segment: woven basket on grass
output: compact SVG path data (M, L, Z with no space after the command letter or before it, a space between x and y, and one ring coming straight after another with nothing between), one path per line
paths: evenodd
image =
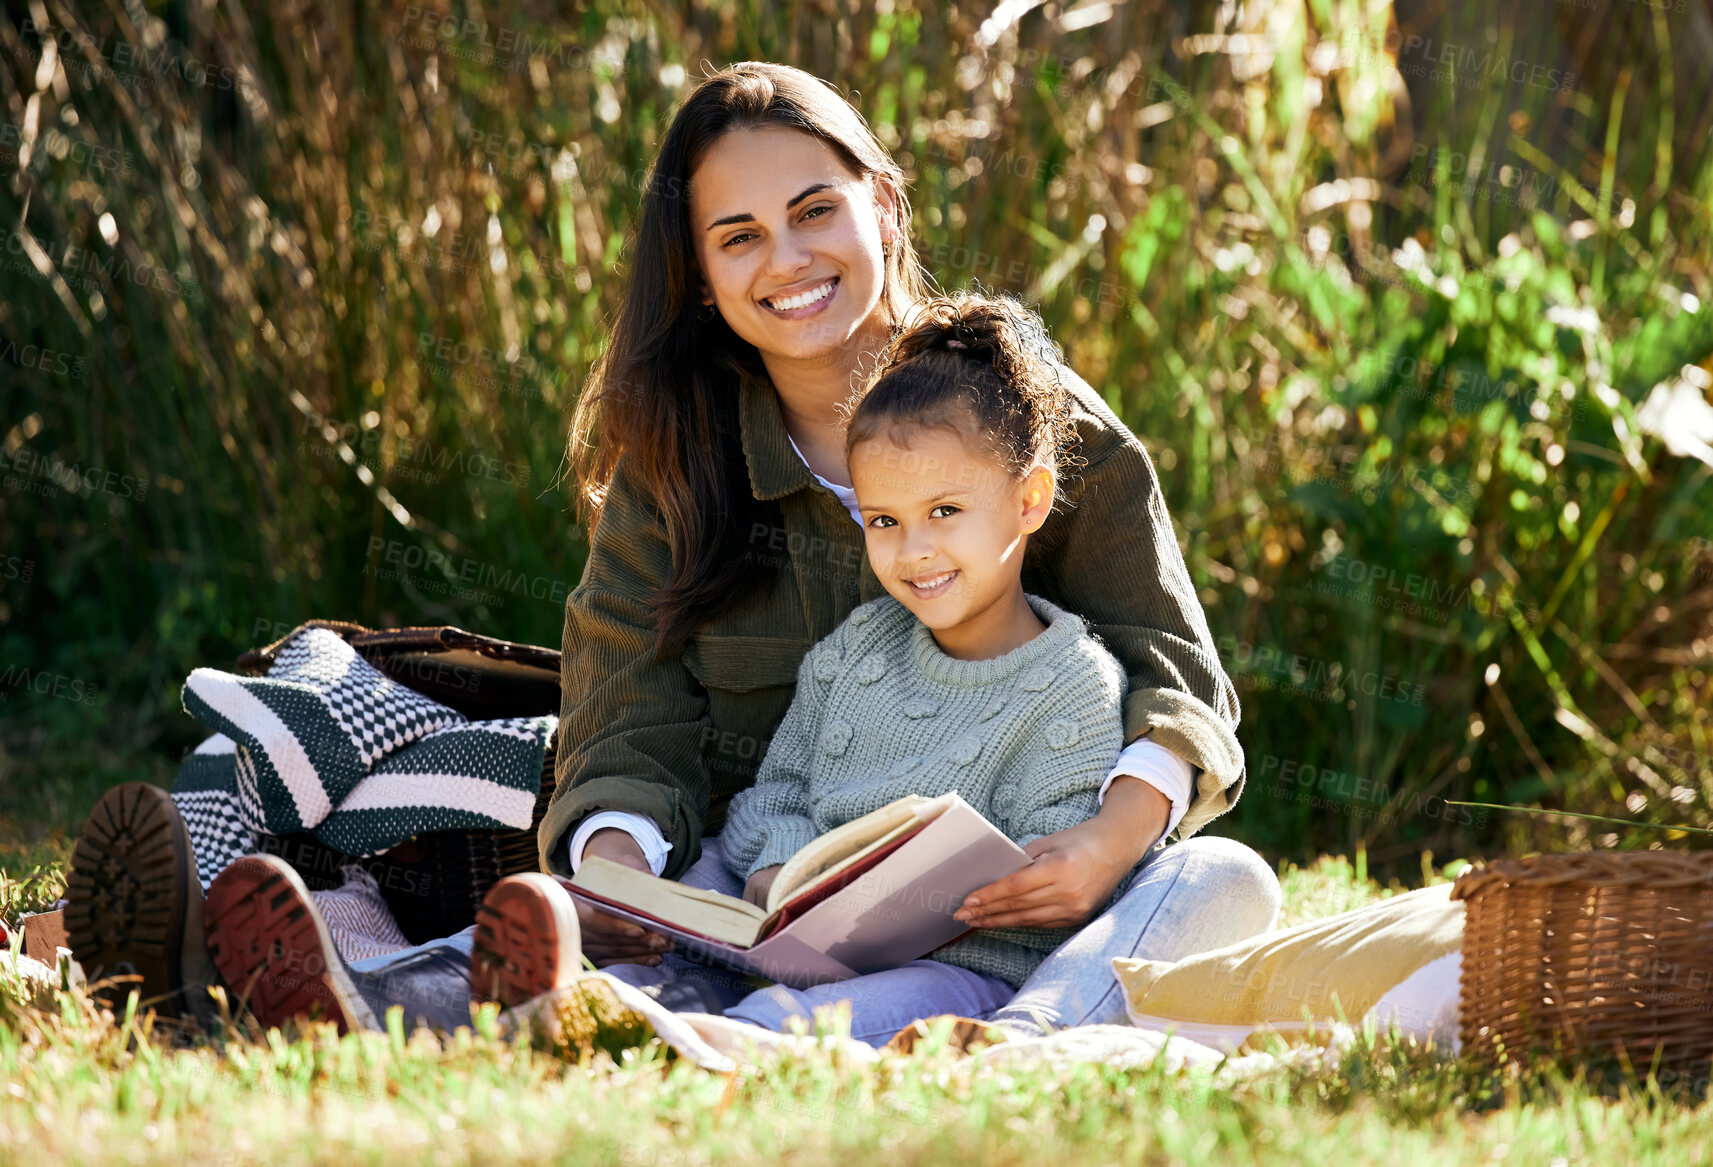
M1575 1057L1625 1056L1642 1072L1658 1057L1661 1066L1704 1075L1713 1056L1713 853L1606 852L1546 855L1490 863L1461 875L1451 894L1467 903L1461 979L1461 1038L1465 1050L1493 1061L1501 1048L1513 1054L1531 1050Z
M475 720L559 713L559 651L496 639L449 626L373 630L345 621L315 620L305 625L330 629L345 638L360 655L385 675ZM378 857L360 862L371 870L404 936L416 944L452 934L474 922L475 913L489 888L506 875L539 870L536 833L554 789L556 736L546 753L530 830L452 830L423 833ZM312 889L338 887L340 865L356 861L325 846L306 831L267 845L292 863ZM265 674L279 648L289 636L239 656L238 671L253 675Z

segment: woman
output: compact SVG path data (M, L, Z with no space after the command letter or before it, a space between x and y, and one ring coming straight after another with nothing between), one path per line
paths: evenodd
M668 128L643 202L626 296L608 349L573 419L570 451L591 534L585 574L566 606L556 793L538 833L542 870L567 875L590 853L707 887L722 881L717 838L730 796L750 785L809 648L884 590L865 559L838 411L927 286L908 237L909 209L900 171L851 106L821 81L789 67L749 62L720 71L698 86ZM1173 961L1271 928L1280 897L1273 871L1245 846L1215 837L1156 847L1174 827L1185 838L1234 804L1245 779L1235 690L1218 659L1146 452L1095 392L1064 368L1084 464L1027 548L1022 575L1025 590L1083 618L1125 670L1124 739L1093 820L1029 843L1032 865L967 897L957 916L974 927L1086 927L1046 959L992 1022L1019 1030L1125 1020L1112 958ZM315 998L351 1027L372 1025L390 1002L443 1029L468 1021L470 930L441 942L347 966L335 951L308 893L284 861L264 855L228 867L207 930L228 981L248 985L258 1018L274 1024ZM582 952L638 981L670 955L665 939L580 906ZM199 888L180 874L157 881L190 950L201 921ZM720 1007L748 988L708 973L691 1007ZM165 994L209 973L158 976ZM551 920L556 907L524 904L521 921ZM917 1019L914 1002L894 1001L898 1029ZM167 820L172 803L161 793L151 812Z
M747 786L790 700L803 654L882 588L866 561L844 456L840 408L927 285L908 237L909 209L900 171L852 107L821 81L789 67L746 62L715 73L690 96L665 135L639 218L628 289L607 351L574 417L570 451L592 534L585 575L566 605L557 791L539 831L543 870L567 875L589 854L677 878L692 870L733 794ZM1030 844L1032 866L971 895L959 916L976 927L1081 925L1128 878L1124 898L1049 958L995 1020L1065 1025L1124 1020L1111 958L1174 959L1270 928L1280 894L1273 873L1251 850L1223 839L1154 846L1175 825L1187 836L1233 805L1243 783L1236 691L1220 665L1145 450L1092 391L1069 371L1085 467L1028 551L1026 588L1084 617L1128 671L1124 740L1095 820ZM614 918L580 907L583 950L598 964L660 962L668 942ZM915 1019L909 1002L898 1002L900 1027Z

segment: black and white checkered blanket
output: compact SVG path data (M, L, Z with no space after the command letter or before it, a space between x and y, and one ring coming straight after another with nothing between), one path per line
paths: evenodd
M205 668L195 670L184 685L184 710L216 732L185 759L171 793L192 835L201 882L205 887L231 860L258 849L258 835L285 835L307 830L333 849L358 857L378 854L420 832L456 829L525 829L530 826L545 754L557 720L553 715L474 721L384 676L331 630L304 629L281 647L266 677L246 677Z

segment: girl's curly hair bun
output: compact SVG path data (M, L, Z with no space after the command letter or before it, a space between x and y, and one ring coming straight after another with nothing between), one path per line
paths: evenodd
M1037 314L1013 298L985 296L978 290L919 301L892 339L873 384L852 403L846 452L888 427L916 425L945 425L969 417L1013 475L1044 463L1063 475L1075 459L1075 437L1059 352Z

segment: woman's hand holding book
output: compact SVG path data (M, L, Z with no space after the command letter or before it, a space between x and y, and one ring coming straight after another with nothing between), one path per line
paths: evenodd
M673 947L671 940L623 919L601 912L582 900L576 900L583 953L598 967L619 963L659 964L661 955ZM641 849L627 832L617 829L602 829L590 836L584 848L584 859L595 855L649 874L650 869Z

